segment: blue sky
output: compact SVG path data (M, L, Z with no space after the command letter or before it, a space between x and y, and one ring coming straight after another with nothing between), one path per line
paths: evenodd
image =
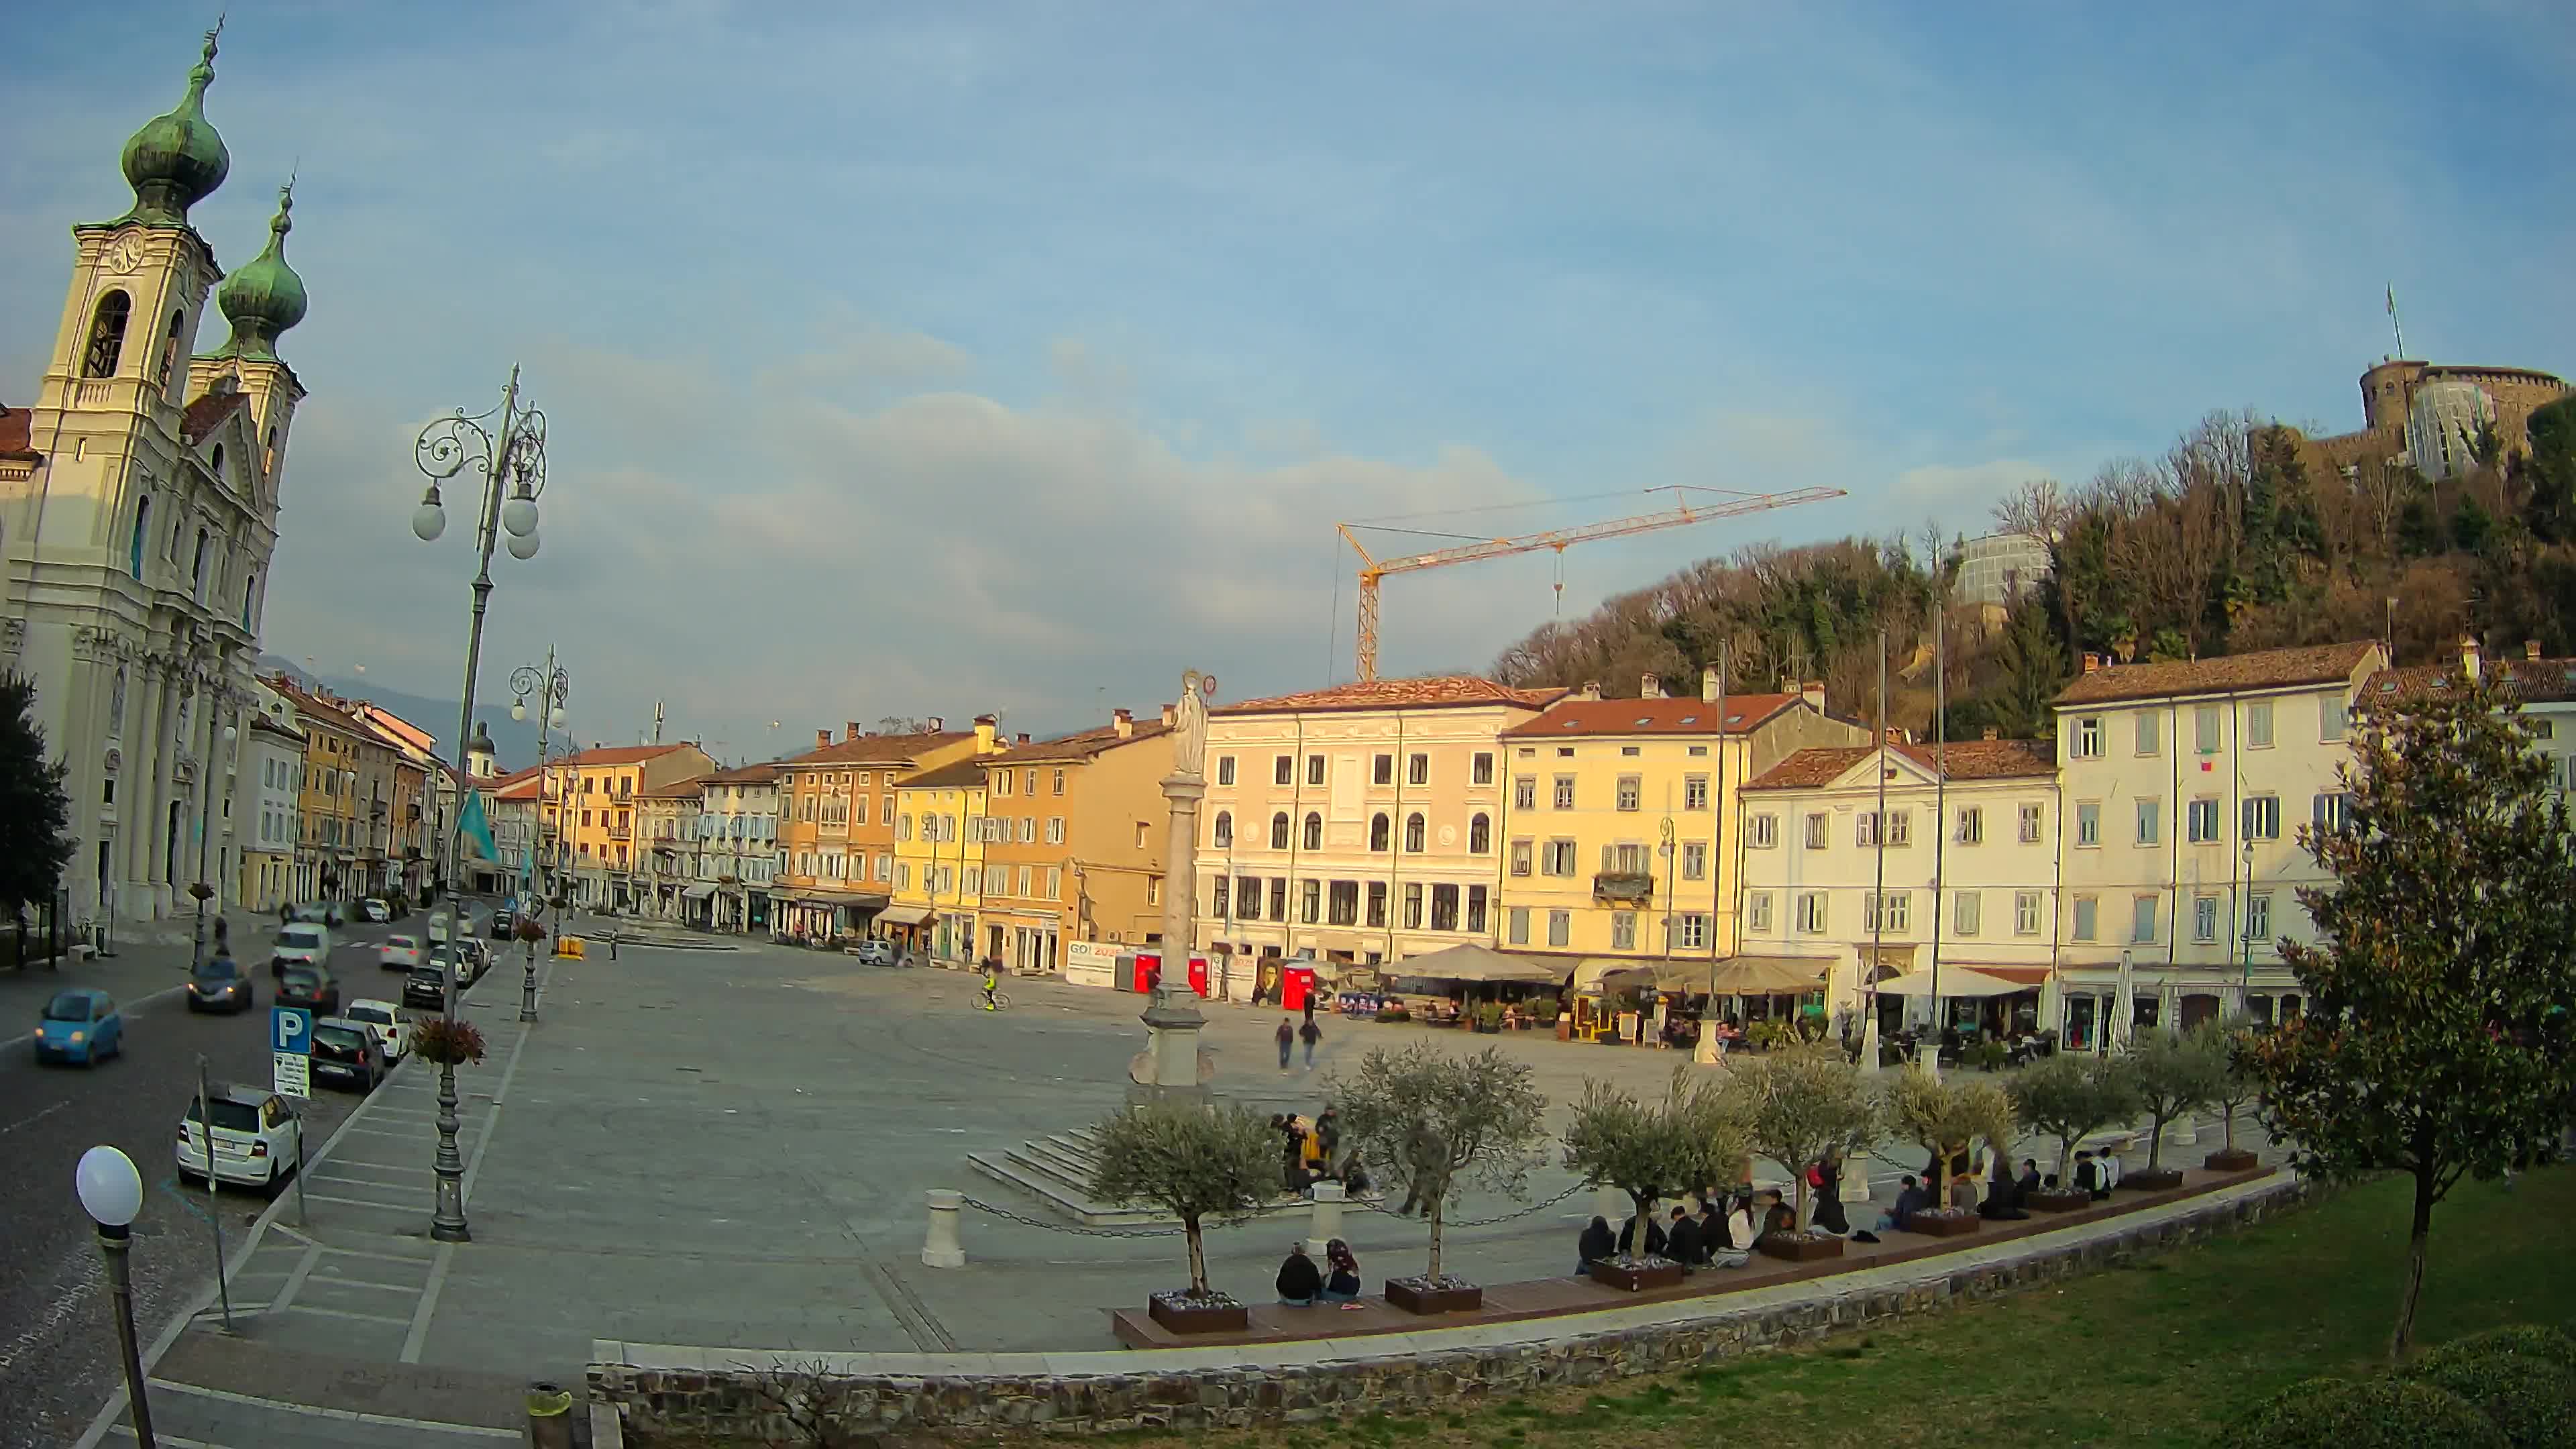
M665 697L675 726L753 753L847 719L1004 709L1012 726L1048 730L1170 694L1185 665L1215 671L1229 697L1311 685L1348 666L1351 593L1333 519L1509 503L1466 527L1518 532L1655 506L1605 495L1671 484L1845 487L1849 501L1568 553L1566 611L1734 546L1920 526L1979 532L1993 498L2028 476L2078 481L2113 456L2157 451L2208 409L2247 407L2339 431L2358 424L2357 372L2393 348L2380 297L2394 284L2416 356L2569 370L2576 210L2568 157L2576 11L2539 0L2442 5L744 5L716 3L415 7L234 2L208 110L232 149L232 177L195 217L227 266L249 259L285 171L300 167L292 253L313 305L284 348L315 395L300 419L266 624L271 650L432 695L454 688L470 570L460 525L434 550L410 540L410 434L434 411L493 399L512 360L553 422L545 553L496 566L491 667L565 649L585 738L630 739ZM16 35L0 158L0 400L32 395L63 295L69 226L124 210L117 147L176 97L208 14L138 3L55 9ZM1550 612L1544 555L1390 581L1386 668L1478 667Z

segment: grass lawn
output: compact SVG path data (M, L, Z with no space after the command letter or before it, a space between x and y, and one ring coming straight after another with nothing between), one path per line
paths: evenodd
M1360 1419L1239 1432L1107 1435L1130 1444L1228 1449L1372 1449L1393 1443L1509 1449L1637 1449L1741 1441L1806 1449L2035 1443L2213 1446L2239 1414L2288 1383L2314 1374L2367 1371L2383 1361L2402 1271L2410 1184L2392 1179L2347 1192L2239 1235L2069 1282L1801 1350L1750 1357L1695 1372L1620 1381L1601 1391L1560 1390L1457 1413ZM2576 1329L2576 1260L2564 1228L2576 1215L2576 1168L2560 1166L2525 1175L2517 1189L2465 1181L2437 1211L2416 1337L2422 1347L2499 1323L2540 1322Z

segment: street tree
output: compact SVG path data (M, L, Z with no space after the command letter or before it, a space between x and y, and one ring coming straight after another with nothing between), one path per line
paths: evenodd
M1209 1299L1202 1224L1212 1220L1221 1225L1240 1221L1278 1196L1281 1186L1278 1136L1257 1113L1237 1105L1215 1107L1172 1101L1148 1103L1110 1115L1095 1128L1096 1158L1089 1190L1100 1201L1125 1205L1150 1203L1178 1217L1186 1235L1193 1300Z
M1838 1048L1802 1046L1762 1055L1737 1055L1731 1059L1721 1087L1730 1114L1745 1123L1751 1149L1787 1167L1796 1192L1797 1223L1810 1222L1808 1167L1838 1148L1847 1156L1866 1153L1882 1135L1887 1117L1883 1094Z
M2139 1107L2151 1121L2148 1173L2160 1172L2164 1131L2173 1121L2198 1108L2214 1104L2219 1094L2226 1089L2227 1062L2224 1050L2210 1050L2216 1036L2198 1031L2187 1035L2161 1030L2147 1033L2125 1053L2136 1088Z
M1430 1230L1426 1283L1441 1285L1444 1210L1453 1186L1466 1182L1498 1192L1518 1193L1546 1143L1546 1098L1534 1087L1532 1070L1490 1047L1469 1057L1452 1056L1424 1041L1396 1053L1372 1048L1351 1076L1331 1079L1332 1098L1346 1136L1382 1176L1425 1204Z
M1607 1083L1588 1078L1563 1137L1565 1165L1579 1174L1587 1186L1616 1188L1629 1195L1634 1206L1631 1241L1643 1255L1651 1206L1660 1197L1736 1180L1750 1149L1750 1131L1740 1114L1723 1097L1720 1084L1681 1067L1675 1069L1662 1100L1650 1101Z
M2411 1340L2435 1208L2465 1175L2491 1179L2552 1145L2576 1090L2576 891L2569 813L2513 692L2491 672L2366 702L2355 721L2344 811L2323 826L2302 827L2299 841L2332 882L2297 894L2315 924L2315 943L2284 942L2281 951L2307 997L2305 1014L2250 1043L2244 1059L2262 1087L2259 1115L2276 1140L2294 1143L2297 1166L2332 1181L2390 1170L2413 1179L2409 1245L2389 1351L2401 1360Z
M1937 1205L1946 1205L1949 1161L1981 1139L1996 1153L2009 1153L2015 1129L2015 1109L2004 1088L1990 1079L1959 1077L1945 1080L1919 1065L1910 1065L1898 1075L1889 1093L1889 1119L1892 1129L1931 1154L1924 1185Z
M76 847L70 835L64 763L50 758L42 730L35 718L36 692L33 680L13 672L0 676L0 905L8 908L17 926L17 960L23 965L27 952L24 909L33 904L52 901Z
M2245 1108L2259 1099L2260 1083L2246 1067L2245 1055L2254 1033L2249 1022L2223 1028L2214 1023L2205 1023L2194 1032L2199 1049L2215 1058L2213 1089L2209 1104L2220 1113L2223 1137L2222 1152L2232 1155L2238 1151L2235 1134L2236 1123Z
M2141 1107L2128 1058L2059 1051L2027 1066L2012 1081L2007 1091L2015 1114L2023 1125L2059 1140L2055 1177L2060 1186L2071 1185L2071 1159L2078 1142L2095 1132L2134 1117Z

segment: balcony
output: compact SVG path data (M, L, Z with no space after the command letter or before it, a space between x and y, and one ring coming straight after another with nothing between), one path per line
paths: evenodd
M625 841L631 838L631 827L619 826L611 826L607 828L607 837L614 841Z
M1652 901L1654 889L1654 877L1650 872L1597 872L1593 878L1593 894L1597 903L1642 904Z

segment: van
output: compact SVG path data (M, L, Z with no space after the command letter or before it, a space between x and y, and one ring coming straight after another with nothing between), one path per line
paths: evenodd
M331 963L333 943L330 929L326 925L297 921L280 927L274 936L272 948L272 974L277 974L290 964L326 969Z

